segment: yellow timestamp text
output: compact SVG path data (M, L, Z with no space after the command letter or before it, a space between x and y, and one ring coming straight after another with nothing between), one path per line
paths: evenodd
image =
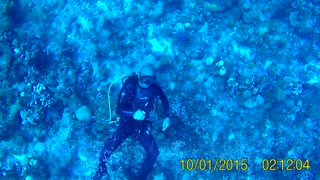
M262 168L262 170L267 171L275 171L279 170L284 171L297 171L306 170L310 170L310 162L308 159L304 160L300 159L263 159L261 164Z
M183 159L180 161L182 170L193 171L198 171L196 170L205 171L227 171L236 170L236 171L240 170L244 171L248 170L249 166L248 165L247 159L207 159L201 158L197 159L193 159L189 158L191 159Z

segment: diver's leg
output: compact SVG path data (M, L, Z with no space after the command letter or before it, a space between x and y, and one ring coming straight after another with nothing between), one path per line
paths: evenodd
M108 173L107 170L106 164L108 159L110 156L123 141L130 135L131 131L131 126L129 122L130 121L125 120L121 122L121 123L113 134L105 144L100 156L99 163L98 171L97 171L95 176L94 179L101 179L105 173Z
M143 180L147 179L148 174L150 173L157 158L159 154L159 150L155 140L151 132L144 132L140 135L139 140L140 144L141 144L147 153L147 156L143 163L138 179Z

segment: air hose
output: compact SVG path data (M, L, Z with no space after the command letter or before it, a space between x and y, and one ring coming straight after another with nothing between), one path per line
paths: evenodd
M116 121L112 121L112 115L111 108L110 95L110 91L113 84L114 83L120 79L123 79L125 77L130 77L127 75L123 75L125 76L122 76L118 78L117 78L111 82L110 86L109 84L108 93L108 99L109 113L109 123L118 122Z

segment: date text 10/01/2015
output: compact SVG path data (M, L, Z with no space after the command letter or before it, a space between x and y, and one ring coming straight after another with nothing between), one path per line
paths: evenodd
M249 167L247 161L247 159L240 159L242 160L237 159L233 160L234 159L217 159L213 160L211 159L207 160L203 159L184 159L180 161L182 170L194 171L198 170L203 171L207 170L212 171L223 171L240 170L244 171L248 169Z

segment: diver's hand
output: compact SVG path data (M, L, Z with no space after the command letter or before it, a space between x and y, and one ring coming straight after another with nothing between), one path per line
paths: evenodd
M134 111L133 118L136 120L144 120L145 118L145 114L147 113L143 111L139 109L139 111L138 109L135 113Z
M165 119L164 120L162 128L162 131L165 131L170 125L170 118L167 118Z

